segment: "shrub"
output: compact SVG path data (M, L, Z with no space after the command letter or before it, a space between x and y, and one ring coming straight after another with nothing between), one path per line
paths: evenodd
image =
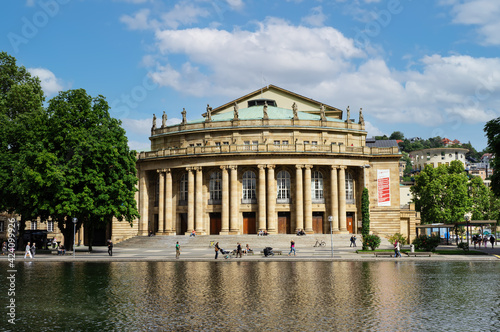
M439 244L441 240L439 236L433 236L421 235L416 238L412 242L415 247L415 249L420 250L430 251L434 251L435 249Z
M404 245L408 243L407 238L403 236L403 235L399 233L395 233L395 234L389 237L388 239L391 244L394 244L396 240L401 244L399 245Z
M460 242L460 244L459 242L457 246L459 249L463 249L464 251L469 250L469 244L466 242Z
M370 247L372 251L373 250L374 250L380 246L381 240L379 236L375 235L368 235L363 237L363 247Z

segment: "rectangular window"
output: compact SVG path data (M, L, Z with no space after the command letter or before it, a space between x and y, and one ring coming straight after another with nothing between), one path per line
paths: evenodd
M48 221L47 224L47 231L50 232L54 232L54 222L52 221Z
M31 224L31 230L37 230L37 223L36 221L32 221Z
M274 145L280 145L280 141L278 140L274 140Z
M257 149L258 151L258 141L252 141L252 150L256 151Z
M202 147L202 143L197 143L196 146L200 147L201 145Z
M222 144L219 142L215 142L216 147L217 146L220 146Z
M319 143L316 141L312 141L311 143L312 145L316 145Z
M244 141L244 150L250 150L250 141Z
M188 145L191 147L192 147L196 146L193 144Z
M225 141L227 142L223 142L223 145L229 145L229 142Z
M311 142L307 141L303 141L303 144L309 144Z
M284 145L288 145L289 143L289 141L287 140L283 140L282 143Z

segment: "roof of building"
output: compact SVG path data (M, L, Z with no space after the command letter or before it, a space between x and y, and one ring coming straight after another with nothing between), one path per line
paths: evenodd
M240 109L238 111L238 120L258 120L264 118L264 106L252 106L252 107ZM293 110L271 106L267 106L268 119L272 120L293 119L294 115ZM234 119L234 112L223 112L225 113L211 114L211 122L224 121L228 121ZM305 112L297 111L298 120L321 120L320 115ZM196 119L188 122L189 123L196 123L205 122L206 118ZM330 117L326 117L326 121L342 122L344 121Z
M398 145L397 140L375 140L372 138L368 139L366 139L366 146L369 147L376 147L380 148L393 147L398 147Z

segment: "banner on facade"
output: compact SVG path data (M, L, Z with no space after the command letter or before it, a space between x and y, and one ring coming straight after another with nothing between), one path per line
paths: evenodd
M377 170L377 174L378 196L378 206L390 206L391 204L390 191L390 170Z

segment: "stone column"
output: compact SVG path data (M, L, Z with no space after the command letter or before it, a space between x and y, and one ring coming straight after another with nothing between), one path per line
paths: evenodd
M305 231L308 235L314 233L312 225L312 204L311 181L311 173L312 165L305 165L304 184L304 211Z
M332 217L332 232L339 232L339 217L338 204L339 200L338 193L338 187L337 172L338 166L331 166L330 193L330 214Z
M230 179L231 183L230 185L231 189L230 194L230 233L234 234L238 234L239 232L238 218L239 212L238 196L237 183L237 166L231 166Z
M222 170L222 200L221 223L221 230L220 234L225 235L229 234L229 183L228 170L228 166L219 166Z
M165 232L168 234L172 234L173 229L172 225L173 219L173 213L172 215L173 208L172 201L173 203L172 188L172 176L171 169L166 169L166 178L165 201Z
M140 220L139 235L148 235L148 216L149 196L147 190L147 175L146 171L141 170L139 173L139 187L140 209Z
M346 215L346 200L345 177L345 172L346 166L340 166L339 171L338 183L339 203L339 214L340 232L345 233L347 232Z
M165 175L164 170L157 170L157 172L159 176L159 191L158 212L158 230L157 234L163 234L165 229L165 206L164 202L165 196Z
M304 229L303 208L304 210L303 193L303 184L302 171L303 165L296 165L296 197L295 201L296 211L296 228L295 232L296 232L300 229Z
M194 228L194 215L195 209L194 202L195 204L194 179L193 169L194 168L191 167L187 168L188 174L188 218L187 233L190 234Z
M265 173L265 165L258 165L259 171L259 178L258 191L259 189L258 203L259 213L258 211L259 217L259 231L262 230L266 230L266 196Z
M203 206L204 208L203 199L203 187L202 189L203 182L203 178L202 167L196 167L196 176L195 201L195 227L197 234L204 234L203 219Z
M276 234L277 230L275 210L276 200L276 194L274 170L275 165L267 165L268 170L267 179L268 184L267 186L268 190L267 197L268 198L267 203L268 214L267 217L267 222L268 232L272 234Z

